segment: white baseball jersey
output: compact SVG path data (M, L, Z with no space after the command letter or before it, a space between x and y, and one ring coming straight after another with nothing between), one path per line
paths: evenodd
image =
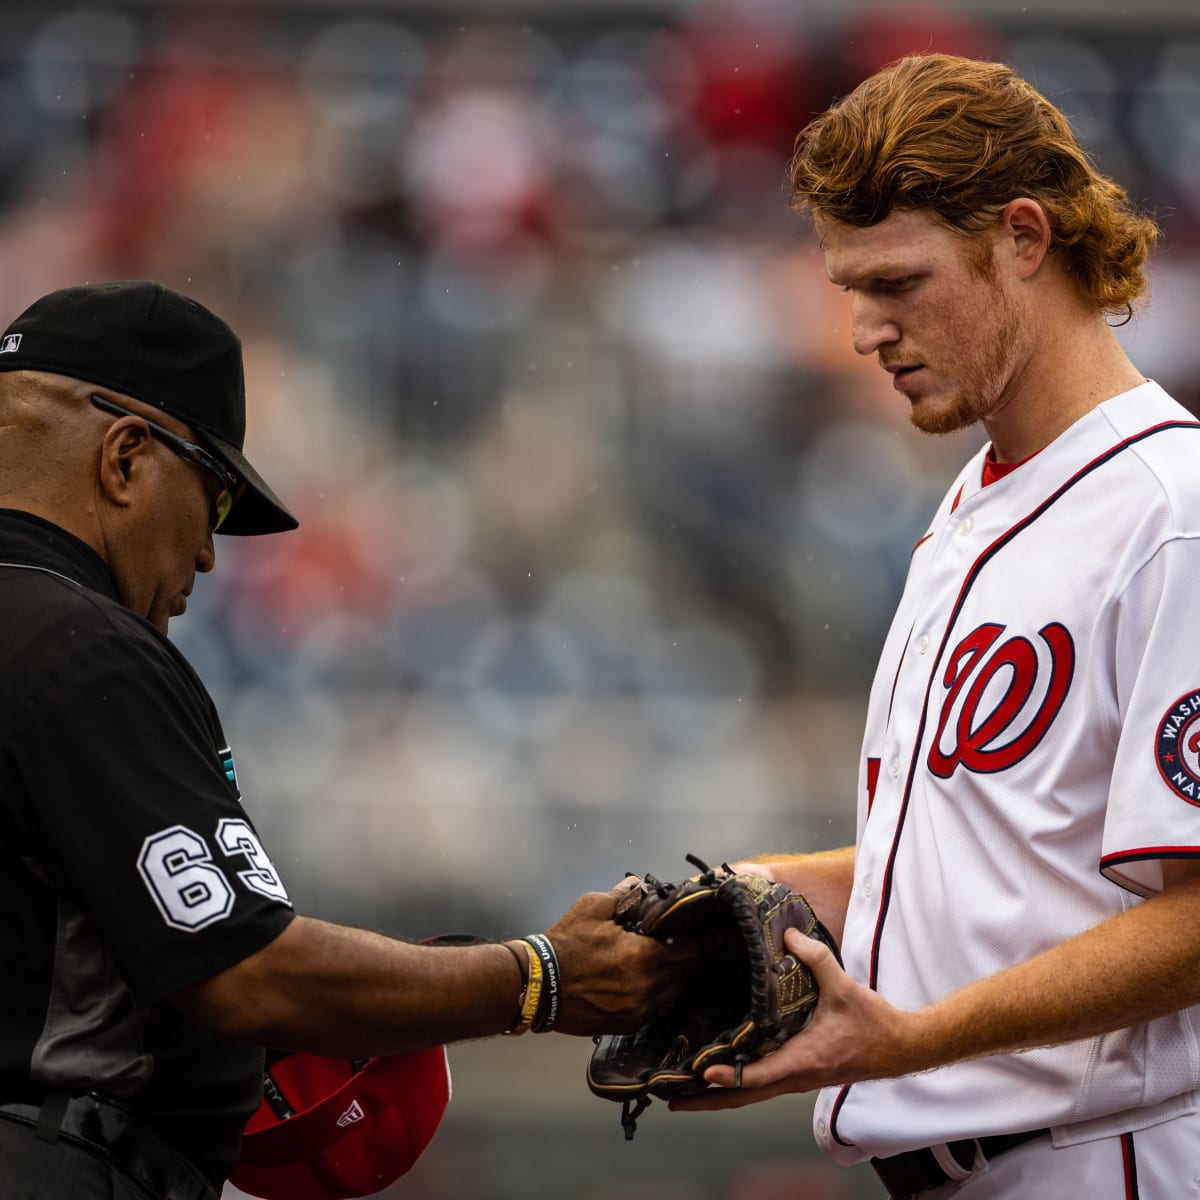
M860 774L856 874L842 947L847 971L902 1009L920 1008L1093 926L1161 889L1163 859L1200 856L1200 423L1152 382L1102 403L1020 467L984 488L982 449L954 483L917 548L871 691ZM827 1089L818 1097L813 1127L820 1147L843 1164L956 1139L1049 1127L1057 1145L1133 1130L1194 1108L1200 1076L1200 1008L1064 1046L964 1062L913 1077Z

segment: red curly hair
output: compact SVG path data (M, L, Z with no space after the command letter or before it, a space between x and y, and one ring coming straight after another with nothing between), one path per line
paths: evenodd
M909 56L876 73L810 123L798 137L789 172L793 207L859 227L877 224L895 210L927 210L950 229L972 239L982 236L1010 200L1025 195L1039 201L1050 223L1053 247L1064 269L1102 312L1129 316L1148 291L1143 263L1159 235L1155 221L1136 210L1123 189L1097 172L1078 143L1064 115L1006 65L943 54Z

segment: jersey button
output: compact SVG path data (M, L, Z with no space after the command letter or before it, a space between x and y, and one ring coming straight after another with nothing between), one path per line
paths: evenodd
M958 530L959 534L964 536L970 534L973 527L973 522L970 517L966 517L960 522Z
M826 1124L824 1119L818 1119L816 1127L818 1135L823 1138L826 1134Z
M919 653L923 655L926 653L930 645L930 639L928 635L922 635L918 641L917 645Z
M868 877L864 882L863 889L864 894L867 899L871 898L873 890L872 880Z
M894 758L889 765L889 773L892 778L897 778L900 772L900 762L899 758Z

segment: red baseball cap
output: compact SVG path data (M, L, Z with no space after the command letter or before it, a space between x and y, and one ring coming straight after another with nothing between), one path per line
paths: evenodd
M405 1054L351 1061L301 1053L268 1057L263 1101L244 1131L241 1159L229 1180L242 1191L267 1200L344 1200L378 1193L410 1169L435 1135L452 1092L445 1046Z

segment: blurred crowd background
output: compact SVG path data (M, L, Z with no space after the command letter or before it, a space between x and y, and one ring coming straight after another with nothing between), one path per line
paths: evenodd
M171 632L216 696L248 805L301 910L410 937L462 929L500 937L542 928L582 890L609 887L627 870L684 875L688 851L714 862L764 850L827 848L849 841L865 690L912 548L948 481L982 435L921 439L885 375L850 349L843 295L827 283L812 233L787 207L785 166L804 121L888 60L928 48L1007 60L1066 111L1094 159L1162 222L1150 310L1120 331L1139 365L1196 411L1200 406L1200 10L1192 0L1127 9L1098 3L920 5L822 0L506 3L29 3L7 0L0 28L0 326L44 291L89 279L153 277L197 297L228 319L245 340L251 458L302 519L299 532L270 539L218 539L218 566ZM457 1048L452 1112L425 1160L388 1195L481 1200L568 1189L581 1200L725 1200L877 1196L870 1179L814 1163L803 1098L747 1116L673 1117L652 1108L632 1146L621 1142L616 1109L585 1094L586 1043L527 1039Z

